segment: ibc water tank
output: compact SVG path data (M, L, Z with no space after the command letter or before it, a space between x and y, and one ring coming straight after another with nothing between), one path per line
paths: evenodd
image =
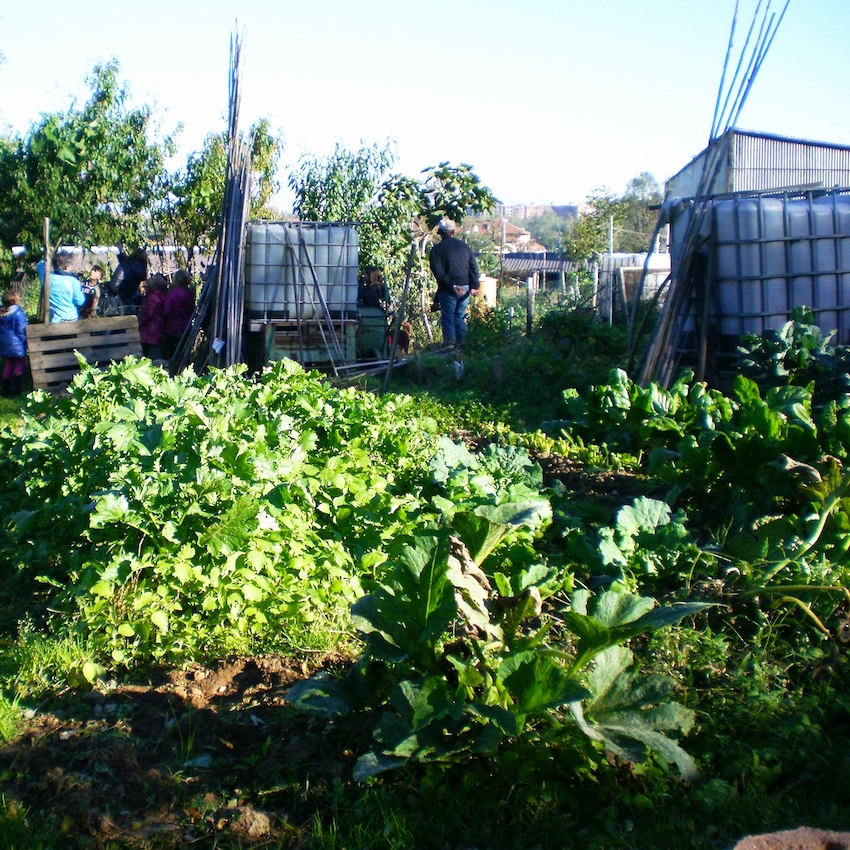
M357 231L355 225L318 222L249 222L247 227L246 250L246 308L250 317L262 320L308 318L330 314L332 319L356 312L358 251ZM339 247L331 252L330 245Z

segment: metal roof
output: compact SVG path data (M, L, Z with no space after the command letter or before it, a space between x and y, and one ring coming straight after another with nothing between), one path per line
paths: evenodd
M517 252L515 253L506 253L502 258L502 266L505 271L530 273L536 271L557 272L574 270L578 265L571 261L563 259L560 255L552 253L535 253Z
M733 129L728 131L730 144L723 159L719 162L710 195L744 192L776 191L803 187L808 188L850 186L850 146L819 142ZM682 169L667 181L664 191L667 197L694 197L697 193L710 150L727 138L723 136L714 141Z

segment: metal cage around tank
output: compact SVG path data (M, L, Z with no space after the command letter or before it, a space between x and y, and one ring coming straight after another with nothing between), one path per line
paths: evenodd
M296 359L304 365L333 368L356 359L357 300L359 245L356 225L320 222L280 221L250 221L246 229L245 257L245 311L255 359L260 364L285 357Z
M711 323L720 351L734 352L741 334L761 334L769 328L777 329L790 319L793 309L804 306L811 308L817 325L825 332L836 331L834 344L850 344L850 187L826 191L776 195L740 195L709 200L710 214L703 217L700 235L704 293ZM677 257L677 237L684 233L693 208L687 200L674 209L672 217L671 250L674 274L683 257Z

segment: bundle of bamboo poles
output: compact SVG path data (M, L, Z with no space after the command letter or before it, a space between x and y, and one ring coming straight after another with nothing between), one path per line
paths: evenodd
M224 368L243 361L244 285L244 254L242 248L245 223L249 215L253 137L250 133L244 138L239 131L240 84L241 76L241 43L237 32L231 40L231 50L227 149L228 155L224 197L218 240L211 265L192 318L172 357L170 369L172 375L179 373L191 363L199 374L210 366Z
M643 363L640 381L644 386L654 379L665 388L671 384L679 368L683 342L689 318L693 319L697 351L697 378L702 379L705 373L709 339L709 316L713 295L709 278L700 267L700 253L704 240L704 222L711 209L711 199L719 173L728 156L733 130L790 2L786 1L780 14L771 11L771 0L759 0L730 82L726 82L732 56L739 7L736 3L709 139L705 162L694 197L689 199L690 207L681 245L675 246L674 260L664 305ZM644 271L635 304L638 303L643 285ZM659 225L665 212L662 208Z

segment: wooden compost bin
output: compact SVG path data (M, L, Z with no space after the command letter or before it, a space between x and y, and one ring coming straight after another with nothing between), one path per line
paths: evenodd
M46 324L30 324L27 328L29 358L34 389L43 389L53 392L66 388L80 369L74 351L81 353L90 364L101 366L122 359L130 354L138 356L142 354L137 316L131 315Z

